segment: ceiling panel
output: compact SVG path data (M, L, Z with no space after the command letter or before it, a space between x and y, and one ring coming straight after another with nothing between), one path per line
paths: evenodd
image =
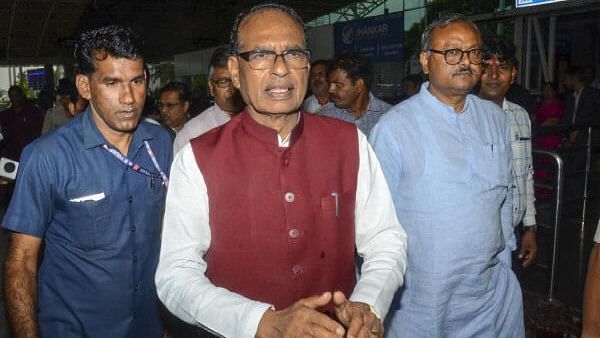
M172 55L227 43L230 29L236 15L242 10L263 1L247 0L136 0L125 1L104 0L0 0L0 63L8 64L55 63L69 62L71 56L73 41L82 30L107 24L126 24L141 32L145 40L147 58L157 61L170 58ZM291 0L280 2L296 9L306 22L355 1L309 1Z

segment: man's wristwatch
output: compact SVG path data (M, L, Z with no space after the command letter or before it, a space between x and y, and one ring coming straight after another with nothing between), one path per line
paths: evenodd
M535 233L537 232L537 225L532 225L528 226L523 226L523 230L526 231L531 231Z

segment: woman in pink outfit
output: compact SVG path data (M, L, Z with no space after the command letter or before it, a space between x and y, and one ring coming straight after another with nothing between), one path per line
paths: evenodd
M535 112L535 122L538 127L545 127L557 125L559 121L565 113L565 109L563 104L557 96L557 92L556 85L550 81L543 84L543 99L537 106ZM537 138L534 144L539 148L551 150L559 148L560 142L560 137L557 135L544 135Z
M541 102L537 105L534 118L535 122L538 127L547 127L557 125L565 112L564 105L557 96L557 88L555 84L551 82L545 82L543 86L543 97ZM559 148L561 141L560 136L555 134L545 134L537 137L534 141L534 146L541 149L552 150ZM551 178L551 172L545 168L551 166L551 161L547 159L540 159L535 163L542 168L536 168L534 175L536 180L545 181ZM536 198L549 197L552 193L548 190L543 188L535 188Z

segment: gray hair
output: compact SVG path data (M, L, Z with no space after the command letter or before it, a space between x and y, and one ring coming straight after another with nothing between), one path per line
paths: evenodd
M299 16L295 10L290 7L276 3L263 3L252 7L243 11L236 17L230 35L230 52L232 55L236 55L240 52L239 29L246 19L257 13L274 10L279 11L286 14L294 20L302 30L303 34L305 29L303 19ZM306 47L306 37L304 34L304 44Z
M477 26L464 15L456 13L450 13L442 16L427 26L423 33L421 37L421 47L422 51L428 51L432 46L432 34L434 30L444 28L449 25L453 23L463 23L469 26L476 32L481 35L480 31Z

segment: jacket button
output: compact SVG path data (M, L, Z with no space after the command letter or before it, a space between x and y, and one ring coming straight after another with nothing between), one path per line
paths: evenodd
M294 239L299 237L300 235L300 231L298 229L294 228L292 229L290 229L288 233L290 238Z
M292 268L292 272L295 274L299 274L302 270L302 267L299 265L294 265Z
M284 197L285 201L290 203L295 201L295 197L294 193L290 192L286 192L288 193L285 193Z

